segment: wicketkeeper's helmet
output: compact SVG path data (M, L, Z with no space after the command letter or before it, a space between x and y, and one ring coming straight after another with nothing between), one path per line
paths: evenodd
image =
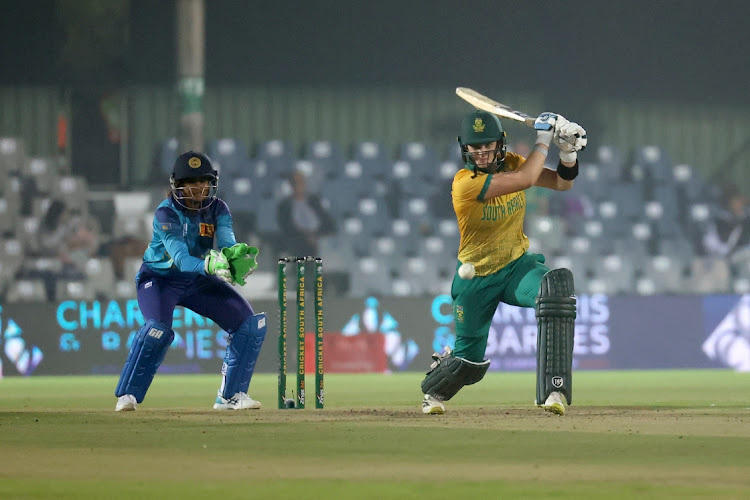
M190 197L185 195L183 186L187 181L202 180L209 180L210 182L208 195L202 204L201 209L206 208L215 200L218 187L218 172L213 167L211 161L208 156L202 153L194 151L189 151L178 156L173 165L173 171L170 178L170 184L175 201L185 208L184 200Z

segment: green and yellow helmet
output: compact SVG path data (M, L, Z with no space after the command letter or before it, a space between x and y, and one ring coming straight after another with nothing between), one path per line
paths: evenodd
M462 156L467 167L487 172L486 168L478 168L467 148L468 145L477 145L497 142L496 159L499 166L504 159L506 151L506 135L498 118L494 114L481 110L477 110L467 115L464 119L461 125L461 135L457 138L461 148Z

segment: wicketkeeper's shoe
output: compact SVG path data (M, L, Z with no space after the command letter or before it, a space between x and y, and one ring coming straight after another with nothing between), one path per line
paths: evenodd
M115 411L133 411L137 409L137 403L136 399L133 395L127 394L126 395L120 396L117 401Z
M445 414L445 408L442 402L435 398L425 393L422 404L422 412L425 414Z
M219 410L232 410L255 409L261 409L261 403L250 398L246 393L242 392L235 393L234 396L228 399L224 399L219 392L217 395L213 408Z
M558 415L564 415L565 409L561 394L555 391L550 393L550 394L543 405L541 405L544 410L554 413Z

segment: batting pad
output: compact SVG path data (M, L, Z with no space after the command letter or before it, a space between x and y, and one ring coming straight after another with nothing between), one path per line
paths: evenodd
M574 295L574 285L572 272L563 268L549 271L543 276L539 294L536 299L536 314L538 325L537 350L537 382L536 401L538 405L544 403L551 392L556 391L566 396L568 404L572 404L572 365L576 311L576 299Z
M486 360L480 363L472 362L460 357L455 357L450 352L443 355L433 355L434 362L421 385L422 392L442 401L449 401L463 386L473 384L481 380L488 370L490 360Z
M238 392L248 392L249 385L266 332L266 313L258 313L247 318L237 330L229 335L226 353L222 367L222 373L223 377L220 391L223 398L228 399Z
M148 320L141 328L132 343L130 351L115 392L116 397L128 394L133 395L138 403L142 402L148 389L174 338L174 332L166 325L154 320Z

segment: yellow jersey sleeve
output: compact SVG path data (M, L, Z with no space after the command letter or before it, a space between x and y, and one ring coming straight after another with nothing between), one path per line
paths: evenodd
M463 168L455 174L452 186L452 199L461 238L459 247L458 258L462 263L473 263L477 275L484 276L495 273L525 253L529 247L529 241L523 230L526 205L525 193L521 191L487 199L485 195L493 175L480 172L474 178L472 169ZM525 160L522 156L508 152L505 159L505 171L516 171Z

